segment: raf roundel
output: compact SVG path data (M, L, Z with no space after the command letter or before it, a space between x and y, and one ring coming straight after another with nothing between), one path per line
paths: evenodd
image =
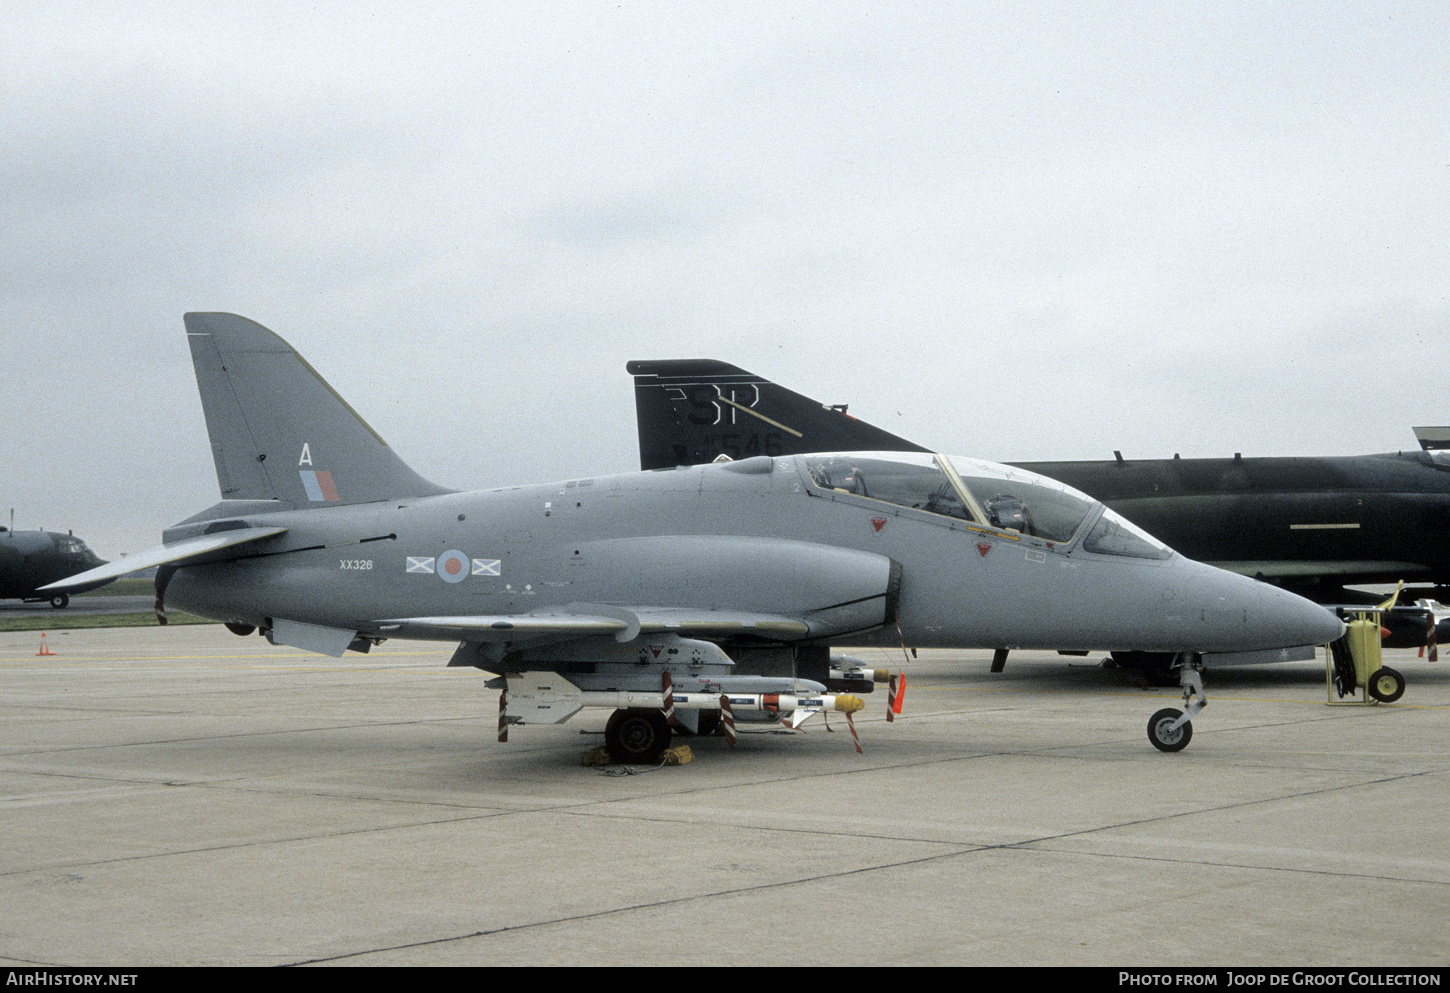
M461 552L456 550L451 550L438 557L436 571L439 577L450 583L458 583L465 579L470 573L470 559Z

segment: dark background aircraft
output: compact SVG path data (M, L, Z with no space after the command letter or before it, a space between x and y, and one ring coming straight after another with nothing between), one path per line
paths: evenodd
M1410 451L1356 456L1132 459L1015 463L1022 468L1053 478L1095 497L1187 557L1261 579L1325 604L1369 604L1385 597L1351 587L1401 582L1434 585L1414 595L1450 600L1450 443L1445 429L1416 428L1422 448ZM814 451L927 450L848 415L844 406L827 406L724 362L709 360L630 361L626 369L634 376L642 468L649 469L706 462L720 456L782 455ZM1387 645L1424 645L1429 623L1429 612L1413 607L1386 618L1392 633Z
M63 593L37 594L38 588L105 564L82 540L71 534L42 531L17 531L0 526L0 599L20 599L31 602L49 601L55 608L64 608L69 602L69 593L82 592L105 585L108 579Z

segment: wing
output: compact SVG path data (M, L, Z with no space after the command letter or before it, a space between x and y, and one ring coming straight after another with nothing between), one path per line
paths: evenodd
M586 546L597 567L628 575L650 573L663 588L696 589L702 576L751 576L756 590L755 602L738 608L660 604L573 603L516 614L393 615L342 628L327 627L273 615L269 637L275 642L333 655L382 637L461 642L458 659L481 653L496 663L509 654L571 643L571 652L592 658L612 656L641 637L667 634L710 641L799 642L879 629L895 620L901 582L901 565L881 554L789 541L707 536L659 536L595 542Z
M629 642L643 634L673 633L688 637L717 638L755 636L776 640L792 641L834 633L839 624L817 623L814 627L807 619L763 613L637 607L625 609L596 605L571 605L558 611L520 615L487 615L396 618L378 622L381 632L390 636L436 638L443 635L470 642L493 643L527 643L533 646L588 637L611 637L619 643Z

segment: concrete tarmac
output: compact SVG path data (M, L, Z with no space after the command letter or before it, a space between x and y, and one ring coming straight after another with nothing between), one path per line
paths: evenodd
M1 961L10 966L294 965L927 965L1443 967L1450 959L1450 662L1428 663L1409 650L1385 653L1410 684L1397 705L1327 707L1322 663L1209 672L1207 708L1186 751L1162 755L1145 738L1149 714L1179 701L1177 689L1136 687L1127 673L1045 653L1014 652L1004 674L989 674L990 652L929 652L910 662L905 716L888 725L881 691L856 722L865 754L857 754L842 718L793 734L746 725L733 752L721 738L693 739L694 763L655 770L583 768L579 755L601 742L606 713L587 711L566 725L514 728L506 745L496 742L497 700L477 671L444 668L451 646L397 642L336 661L206 627L52 631L42 658L37 633L0 634ZM886 667L904 667L903 653L859 653Z

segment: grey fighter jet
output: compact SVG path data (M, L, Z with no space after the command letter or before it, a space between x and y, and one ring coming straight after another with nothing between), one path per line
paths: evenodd
M1373 605L1384 597L1352 588L1362 584L1434 583L1430 597L1450 598L1450 428L1414 428L1422 450L1356 456L1171 459L1015 463L1015 467L1060 481L1099 500L1191 558L1278 585L1324 605L1349 607ZM782 455L822 450L925 451L920 445L845 414L845 406L827 406L733 365L713 360L630 361L626 368L634 377L642 469L655 469L758 454ZM1450 641L1450 626L1421 606L1398 606L1381 614L1386 647L1413 647ZM1152 660L1123 658L1129 665L1151 664Z
M501 737L513 723L560 723L587 705L611 708L605 746L617 760L654 761L677 730L699 731L718 719L752 715L796 725L818 712L858 709L859 665L831 656L832 643L951 647L1141 650L1179 654L1187 710L1164 709L1149 722L1150 740L1166 752L1186 745L1202 699L1201 660L1282 657L1338 638L1344 625L1322 608L1284 591L1185 559L1077 490L1032 473L959 456L896 452L762 456L732 462L467 493L449 491L416 475L288 344L256 322L209 312L184 317L223 500L162 533L164 545L126 560L127 571L156 564L158 613L170 604L284 644L336 656L394 637L457 642L450 664L499 673ZM104 568L73 579L91 582Z

